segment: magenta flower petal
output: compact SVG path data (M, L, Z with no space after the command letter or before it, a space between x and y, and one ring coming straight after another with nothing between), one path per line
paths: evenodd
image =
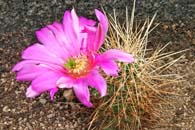
M74 86L73 89L75 94L81 103L82 102L85 106L89 107L92 107L93 106L91 102L90 101L90 95L89 90L87 86L85 81L80 80L78 81L77 82Z
M112 49L110 50L109 50L100 55L101 56L97 59L102 62L109 60L117 60L123 62L131 63L134 62L134 58L133 55L126 53L120 50Z
M92 51L96 50L96 43L95 45L96 41L95 42L96 35L96 31L98 30L94 27L85 27L82 31L82 32L87 34L86 44L86 48L89 50L94 50Z
M74 25L73 27L73 22L74 22L72 17L72 13L70 11L66 11L64 15L63 22L63 24L65 36L67 36L68 40L67 38L68 42L72 42L73 39L77 39L78 37L78 32L80 32L76 30L78 29L75 29ZM77 23L76 21L74 24Z
M42 93L46 91L48 91L52 89L57 87L56 85L56 81L60 78L58 77L61 77L61 74L55 73L51 71L46 71L46 72L41 75L40 75L35 79L32 81L31 85L33 90L37 92L38 93Z
M100 11L96 9L95 8L95 12L96 16L98 19L100 23L103 27L104 33L105 36L108 30L108 20L106 16Z
M36 62L34 61L29 60L25 60L23 61L22 61L16 64L12 69L12 71L18 72L19 71L24 67L30 65L34 64Z
M39 95L40 93L37 92L33 90L31 85L27 88L26 97L33 98Z
M86 55L87 49L87 37L88 37L86 33L82 33L81 32L80 37L82 40L80 42L81 46L80 47L80 53L84 53L83 54L85 53Z
M45 40L48 42L49 39L51 43L52 41L50 48L48 45L48 48L58 50L56 51L60 51L56 53L59 53L60 57L65 58L63 57L67 58L70 54L69 51L74 51L74 49L72 49L72 47L68 44L69 42L68 43L68 38L65 36L62 24L58 23L59 22L54 22L53 24L46 26L48 27L44 29L47 30L51 32L53 36L50 36L50 38L48 38L48 35L45 35ZM56 45L54 47L53 44L55 41ZM43 38L42 36L42 41L43 39ZM41 34L43 35L43 33Z
M48 25L47 28L51 31L52 31L58 44L58 49L56 45L57 50L61 50L62 51L57 53L60 53L60 57L64 58L62 59L67 59L67 57L70 57L72 55L76 55L78 52L78 50L75 51L75 50L71 44L70 45L67 37L66 37L64 32L63 27L62 25L56 22L55 21L52 25ZM53 44L52 45L53 47Z
M27 65L29 66L24 66L23 69L21 69L17 74L16 80L17 78L17 80L30 81L34 79L41 74L45 72L45 69L41 67L39 67L35 65Z
M104 15L104 14L97 10L95 11L96 13L96 15L98 19L101 22L97 25L99 26L95 28L94 26L89 26L83 27L85 28L81 31L88 34L87 43L89 51L90 50L95 52L99 50L99 49L102 45L104 41L108 28L108 23L107 19Z
M50 91L50 96L51 100L54 100L54 97L55 93L60 89L56 88L52 88Z
M18 72L21 71L25 71L27 67L28 70L27 66L30 66L39 67L43 69L47 69L45 71L49 70L57 72L64 72L64 68L62 66L46 62L37 60L24 60L18 63L13 67L12 71L20 73Z
M12 71L18 72L17 73L16 79L18 80L29 81L30 81L34 79L39 75L45 72L46 70L47 72L47 68L40 66L40 64L35 61L27 60L20 62L13 67Z
M108 21L106 16L100 11L96 9L95 12L96 16L98 19L100 23L98 25L96 33L94 40L94 46L93 50L96 51L100 50L99 49L102 45L104 41L106 34L108 30Z
M86 26L94 26L96 23L96 21L89 19L86 18L81 16L80 18L79 16L79 23L81 27Z
M101 95L101 97L105 96L106 95L107 87L105 79L101 76L99 72L95 71L94 71L90 73L87 79L88 84L92 87L97 89L98 91Z
M36 31L36 35L38 39L47 49L48 50L58 56L58 57L65 58L67 57L69 53L67 51L64 46L66 45L63 43L68 43L66 37L61 38L63 34L63 30L62 25L60 25L56 23L52 24L54 25L48 25L47 27L43 28L38 31ZM53 27L52 29L50 28ZM54 26L55 24L55 28ZM55 47L54 45L55 43Z
M29 47L23 52L22 57L23 59L28 60L38 60L51 63L58 64L62 64L64 63L63 59L62 59L58 57L54 54L49 51L46 47L40 44L35 44Z
M118 73L119 69L116 63L117 62L115 62L112 60L105 60L107 61L100 62L99 65L104 72L108 75L114 76L118 76Z
M67 39L69 43L69 45L71 45L75 52L78 52L74 55L79 54L79 50L81 46L80 41L81 39L79 37L80 30L79 23L79 19L74 9L72 9L70 13L70 11L66 11L64 15L63 21L64 33L66 37L67 35Z
M59 78L56 83L56 85L60 88L72 88L74 85L74 79L69 78L71 77L66 77L64 76L60 78Z
M78 38L79 36L80 29L79 24L79 19L75 11L75 9L72 9L71 12L72 24L71 24L73 28L73 30L74 30L76 35L77 35ZM70 26L70 25L69 24L69 26ZM75 41L75 38L74 39Z
M52 38L58 43L58 47L59 47L66 50L67 48L73 50L75 49L72 49L68 43L69 43L68 38L65 36L63 28L63 25L57 22L55 22L52 24L47 26L47 29L52 32L54 37ZM53 47L53 44L52 45Z
M94 41L94 51L98 51L99 49L102 45L104 41L105 37L104 31L102 26L100 23L97 28L97 29Z

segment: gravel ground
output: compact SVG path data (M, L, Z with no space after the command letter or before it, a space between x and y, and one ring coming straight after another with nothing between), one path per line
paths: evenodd
M114 7L116 8L118 17L119 15L122 20L124 18L125 6L127 6L131 9L133 3L132 0L49 0L41 1L39 0L0 0L0 70L0 129L3 130L60 130L84 130L85 122L90 113L90 110L81 107L77 104L67 103L60 93L57 94L56 100L52 102L48 100L49 98L48 94L45 94L33 100L27 99L25 96L25 91L27 87L27 83L16 82L14 75L10 70L14 64L20 60L20 55L21 51L32 43L37 42L34 33L37 29L62 18L64 10L74 7L79 15L84 15L90 17L94 17L93 9L103 7L107 13L112 13ZM136 5L136 15L138 20L144 20L147 16L152 17L157 10L157 16L154 24L161 23L151 34L149 40L149 45L155 48L156 46L164 44L168 42L172 43L169 50L176 51L184 49L191 49L185 53L185 56L175 66L174 72L185 75L186 82L179 88L183 95L177 98L174 110L170 111L173 116L169 121L169 127L159 128L162 130L195 130L195 33L195 0L137 0Z

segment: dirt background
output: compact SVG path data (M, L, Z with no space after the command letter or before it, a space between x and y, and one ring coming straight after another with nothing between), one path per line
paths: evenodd
M20 59L21 51L28 46L36 41L34 33L35 31L44 26L55 21L60 21L65 10L74 7L79 15L83 15L94 19L94 9L103 7L107 13L112 13L114 7L117 11L117 14L122 20L125 15L125 6L132 10L133 0L51 0L42 1L38 0L0 0L0 81L0 129L5 130L82 130L86 124L85 122L90 113L90 110L81 108L76 104L66 102L60 93L57 94L55 101L51 102L47 93L33 100L28 99L25 97L25 93L28 83L15 82L14 74L9 71ZM136 20L141 21L148 17L152 17L155 12L158 12L154 24L160 24L151 34L149 38L149 45L155 48L156 46L166 44L167 42L171 42L171 44L167 50L178 51L184 49L189 49L178 63L174 65L175 69L173 71L185 77L186 80L180 88L178 88L183 95L177 98L174 109L167 113L172 115L167 126L154 129L169 130L195 130L195 34L195 0L136 0ZM84 111L81 113L78 111Z

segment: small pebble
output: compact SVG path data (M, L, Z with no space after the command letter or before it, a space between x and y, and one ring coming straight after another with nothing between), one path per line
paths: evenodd
M39 102L44 105L45 103L46 105L47 100L45 99L40 99Z

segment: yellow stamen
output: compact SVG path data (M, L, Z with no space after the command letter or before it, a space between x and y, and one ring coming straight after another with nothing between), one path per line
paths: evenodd
M82 55L68 59L66 64L64 66L67 70L68 73L74 77L80 77L87 74L89 71L89 62L87 57L83 55Z

